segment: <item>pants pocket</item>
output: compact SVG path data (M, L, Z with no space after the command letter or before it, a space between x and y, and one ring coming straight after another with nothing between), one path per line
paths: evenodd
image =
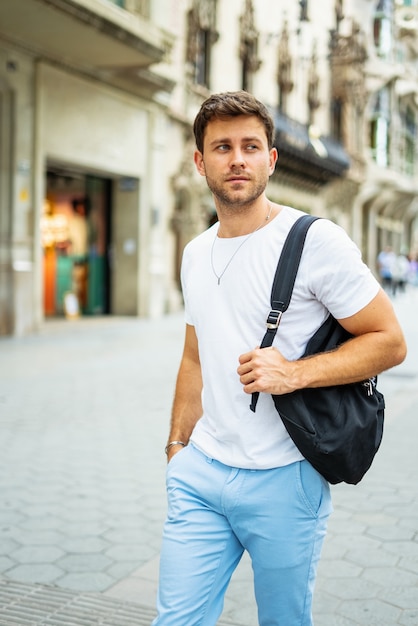
M299 494L307 509L313 517L317 518L321 514L329 515L332 509L329 484L312 466L308 461L304 460L295 464L297 474L296 481Z

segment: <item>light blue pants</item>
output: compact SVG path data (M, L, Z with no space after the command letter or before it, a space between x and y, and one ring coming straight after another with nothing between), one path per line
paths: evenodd
M190 444L174 456L167 469L168 514L164 529L160 565L160 581L157 604L158 615L152 626L215 626L223 608L225 592L231 577L245 550L250 554L254 575L254 585L260 626L312 626L311 612L313 591L319 557L326 531L327 519L332 509L329 485L306 460L283 467L269 470L247 470L232 468L207 457Z

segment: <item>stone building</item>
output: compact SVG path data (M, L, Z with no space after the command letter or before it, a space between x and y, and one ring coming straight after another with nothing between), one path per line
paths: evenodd
M332 219L345 228L360 247L366 261L374 271L378 251L388 244L396 250L417 248L414 233L418 191L416 133L418 98L417 48L418 9L416 0L324 0L319 7L315 2L280 2L265 0L193 0L182 4L188 8L188 27L184 34L176 38L176 46L186 37L187 44L184 48L188 71L178 78L173 93L173 109L186 120L185 133L190 132L188 125L202 98L211 92L244 88L252 92L270 107L276 122L276 142L279 152L279 161L268 192L273 199ZM185 139L185 153L174 179L185 201L175 204L176 228L182 221L185 225L179 237L189 238L189 230L211 220L212 206L203 181L198 181L192 170L184 177L184 164L191 152L190 139Z
M388 244L398 250L416 246L413 229L418 206L416 123L418 104L418 14L415 0L322 0L320 9L312 0L283 2L275 0L2 0L0 7L0 334L23 334L38 329L47 317L64 314L158 316L181 305L179 270L183 245L215 219L213 202L204 180L194 172L192 122L203 99L212 92L246 89L264 101L274 114L279 161L268 194L275 200L333 219L345 228L361 248L365 259L374 270L377 251Z

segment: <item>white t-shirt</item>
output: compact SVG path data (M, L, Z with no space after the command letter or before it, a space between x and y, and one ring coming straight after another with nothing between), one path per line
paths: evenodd
M284 206L275 219L249 237L217 238L218 223L197 237L186 246L183 257L182 276L186 323L194 326L198 340L203 382L203 414L194 428L190 441L208 456L232 467L252 469L267 469L286 465L303 458L288 435L269 394L261 393L255 414L249 408L251 396L244 392L237 373L239 356L259 346L266 330L265 324L270 308L270 297L273 279L283 244L291 226L303 212ZM325 320L329 311L337 318L349 317L365 307L377 294L379 285L367 266L362 262L360 252L343 229L328 220L319 219L309 229L289 309L284 313L273 345L288 359L297 359L302 355L308 340ZM236 250L238 250L223 275L219 284L214 272L220 275Z

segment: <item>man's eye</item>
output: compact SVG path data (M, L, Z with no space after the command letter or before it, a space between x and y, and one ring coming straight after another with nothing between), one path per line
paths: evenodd
M219 151L227 151L229 148L230 147L226 144L221 144L223 145L219 145L218 148Z
M248 144L250 145L247 145L246 149L250 151L252 151L257 150L257 146L253 144Z

